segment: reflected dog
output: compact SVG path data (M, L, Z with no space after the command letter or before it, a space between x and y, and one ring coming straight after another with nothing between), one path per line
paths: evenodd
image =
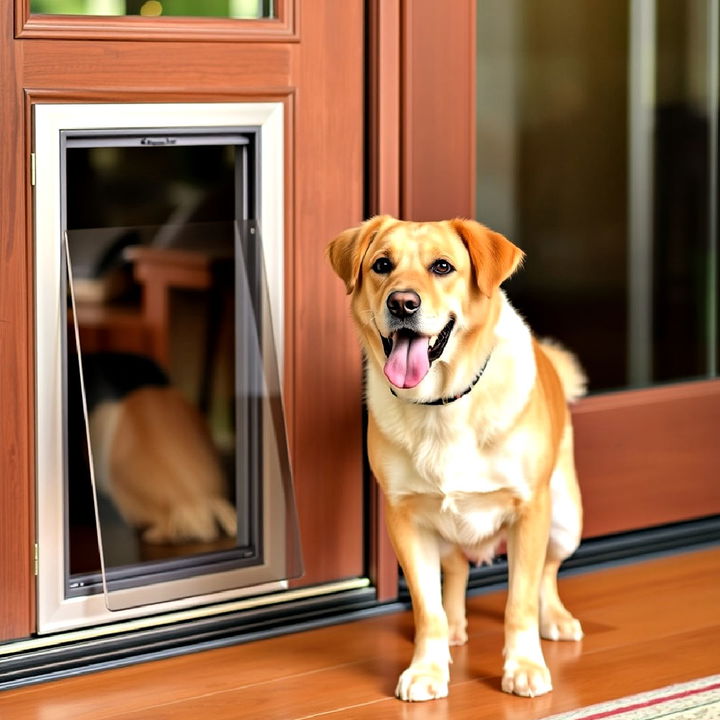
M166 376L152 360L139 355L108 353L86 355L83 366L88 398L90 431L98 489L111 498L126 523L142 529L142 540L153 544L215 541L222 533L232 537L237 533L236 510L227 498L226 482L204 418L168 381Z
M491 560L498 543L506 539L510 573L506 617L502 690L524 696L538 696L553 689L539 639L580 640L581 625L562 604L556 587L559 564L577 548L581 534L582 510L573 457L573 435L568 403L585 393L585 377L574 356L553 343L537 341L499 287L524 259L522 251L501 235L469 219L417 224L382 215L341 233L328 247L329 260L351 296L351 310L367 359L368 450L371 468L384 493L388 531L411 593L416 629L414 655L397 683L396 696L410 702L447 696L451 646L467 642L465 595L469 561Z

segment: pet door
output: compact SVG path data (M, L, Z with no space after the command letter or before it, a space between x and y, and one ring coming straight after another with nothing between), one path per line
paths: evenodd
M65 603L79 617L86 599L103 597L107 610L119 611L199 596L206 602L245 587L251 593L279 589L278 582L301 575L299 540L281 398L278 344L283 334L272 322L278 311L278 269L265 263L277 259L276 249L262 245L261 220L266 214L276 248L281 236L271 210L283 204L266 202L276 185L263 178L263 156L282 155L269 144L269 127L283 128L273 104L257 104L252 111L265 125L161 127L132 124L128 130L116 130L116 117L95 106L83 106L108 128L84 127L82 115L58 132L60 192L56 249L45 249L60 273L59 372L60 394L59 420L63 492L62 549ZM215 106L226 116L240 105L183 107L187 113L127 105L144 118L152 111L166 117L211 117ZM39 357L52 357L52 333L38 334ZM56 523L47 504L41 505L40 531ZM42 113L53 120L67 111L62 106ZM41 542L41 569L53 548ZM40 455L43 480L51 467ZM55 388L55 374L41 374Z
M253 586L302 574L293 489L291 479L277 365L262 258L257 242L259 236L255 222L232 224L235 253L235 419L229 472L224 472L220 452L204 427L203 418L166 380L161 371L148 359L129 355L100 355L83 361L68 231L63 233L78 391L67 407L81 410L86 452L84 459L91 485L103 592L108 610L119 610L181 598L193 592L210 592L226 589L227 579L172 582L174 576L191 567L207 576L219 562L226 568L245 568L243 583ZM90 405L87 394L103 392L102 385L116 377L115 362L122 366L119 390L108 388L108 395ZM152 582L153 572L169 578L160 586ZM136 385L148 374L152 376L148 384Z

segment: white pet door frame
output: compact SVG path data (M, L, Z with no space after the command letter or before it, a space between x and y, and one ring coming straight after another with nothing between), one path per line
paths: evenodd
M41 634L286 589L286 579L299 572L294 506L287 462L283 417L279 414L283 327L283 194L284 182L283 107L281 103L215 103L207 104L40 104L34 105L36 310L38 628ZM203 133L245 133L256 141L257 177L255 211L236 224L236 248L247 247L247 238L262 235L259 265L265 267L262 295L255 302L249 335L259 337L258 356L264 356L264 380L252 387L236 387L236 392L262 396L261 451L264 455L272 444L282 449L263 465L258 493L263 499L260 512L262 558L250 565L213 571L175 577L168 573L141 586L107 576L104 594L97 589L79 594L69 591L67 496L65 473L66 371L64 360L67 342L74 342L67 331L63 243L66 221L64 164L67 139L87 137L102 137L143 135L145 145L176 132L183 139L201 128ZM235 260L235 277L247 278L247 258L241 250ZM248 282L240 280L235 303L248 301ZM266 353L263 348L274 345L278 353Z

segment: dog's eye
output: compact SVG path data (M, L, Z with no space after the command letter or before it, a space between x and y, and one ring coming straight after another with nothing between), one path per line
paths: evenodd
M430 271L438 275L446 275L452 272L455 268L447 261L443 259L438 259L430 266Z
M392 262L386 257L379 257L373 264L371 269L375 272L379 274L387 274L391 272L393 268Z

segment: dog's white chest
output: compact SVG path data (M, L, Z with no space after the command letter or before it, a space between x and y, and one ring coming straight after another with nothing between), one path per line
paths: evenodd
M458 423L452 428L429 428L423 433L413 432L405 450L386 456L382 474L386 481L386 491L389 495L432 494L448 497L458 493L469 494L487 494L507 489L520 496L524 496L527 485L525 474L525 454L520 438L489 448L482 445L475 430L467 424Z
M411 429L414 444L406 450L397 450L384 455L382 473L385 483L385 491L390 501L412 500L420 522L447 541L462 547L476 560L485 560L492 556L492 541L514 512L514 501L527 499L529 488L527 480L527 438L518 433L511 439L490 446L484 445L471 424L454 422L450 427L435 426L419 434L416 428ZM403 440L402 430L394 436Z
M477 433L466 427L436 435L428 433L422 441L416 443L411 456L417 477L426 485L446 495L459 492L487 492L499 489L499 485L493 475L493 464L478 446Z

